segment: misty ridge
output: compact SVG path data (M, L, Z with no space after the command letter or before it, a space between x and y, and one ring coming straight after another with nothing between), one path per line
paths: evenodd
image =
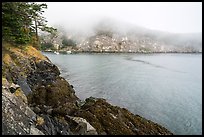
M78 29L72 27L71 28L69 24L63 25L58 24L54 27L58 29L58 35L55 39L54 42L60 45L62 40L62 37L66 37L75 41L77 46L74 50L81 51L97 51L101 52L106 51L106 52L110 51L123 52L202 52L202 33L173 33L156 30L149 29L116 19L105 17L83 27Z

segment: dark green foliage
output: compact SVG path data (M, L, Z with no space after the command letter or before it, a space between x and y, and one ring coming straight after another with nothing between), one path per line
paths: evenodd
M9 2L4 2L6 3L2 3L2 38L7 41L12 42L19 44L23 44L29 41L30 41L29 33L26 33L26 29L29 29L28 26L31 25L31 20L28 16L26 9L27 8L27 3L19 2L18 4L17 2L13 3Z
M49 43L42 43L41 46L41 50L52 49L54 47L52 43L48 42Z
M39 43L38 38L38 29L52 33L54 31L56 31L56 29L49 27L46 26L45 22L47 22L43 16L42 17L43 9L47 8L47 4L39 4L27 2L3 2L2 5L2 40L13 43L14 44L20 44L35 43L36 40L38 44Z
M76 42L75 41L71 39L67 39L66 37L63 37L62 44L63 45L62 48L64 48L69 46L73 47L76 46Z

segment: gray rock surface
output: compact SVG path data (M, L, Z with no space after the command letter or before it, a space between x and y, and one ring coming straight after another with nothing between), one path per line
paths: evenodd
M43 133L36 128L34 127L30 128L30 124L29 123L32 117L36 115L24 102L13 94L8 90L4 89L2 89L2 134L5 135L27 135L31 134L36 135L43 135Z

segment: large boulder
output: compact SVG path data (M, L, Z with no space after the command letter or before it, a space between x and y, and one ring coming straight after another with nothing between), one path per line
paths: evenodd
M117 106L113 106L107 102L103 99L90 97L90 98L86 99L86 103L82 106L80 110L79 110L73 114L76 117L81 117L85 119L95 128L98 133L98 134L119 135L168 135L172 135L172 133L165 128L151 121L141 117L139 115L135 115L128 111L127 109L118 107Z

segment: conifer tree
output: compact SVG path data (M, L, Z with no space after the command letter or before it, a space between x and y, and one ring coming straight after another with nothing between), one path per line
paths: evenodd
M46 23L46 19L42 15L47 6L46 4L40 4L28 2L3 2L2 5L2 40L17 44L21 44L34 43L39 47L38 28L42 31L46 31L50 33L54 33L57 30L52 27L48 27Z

